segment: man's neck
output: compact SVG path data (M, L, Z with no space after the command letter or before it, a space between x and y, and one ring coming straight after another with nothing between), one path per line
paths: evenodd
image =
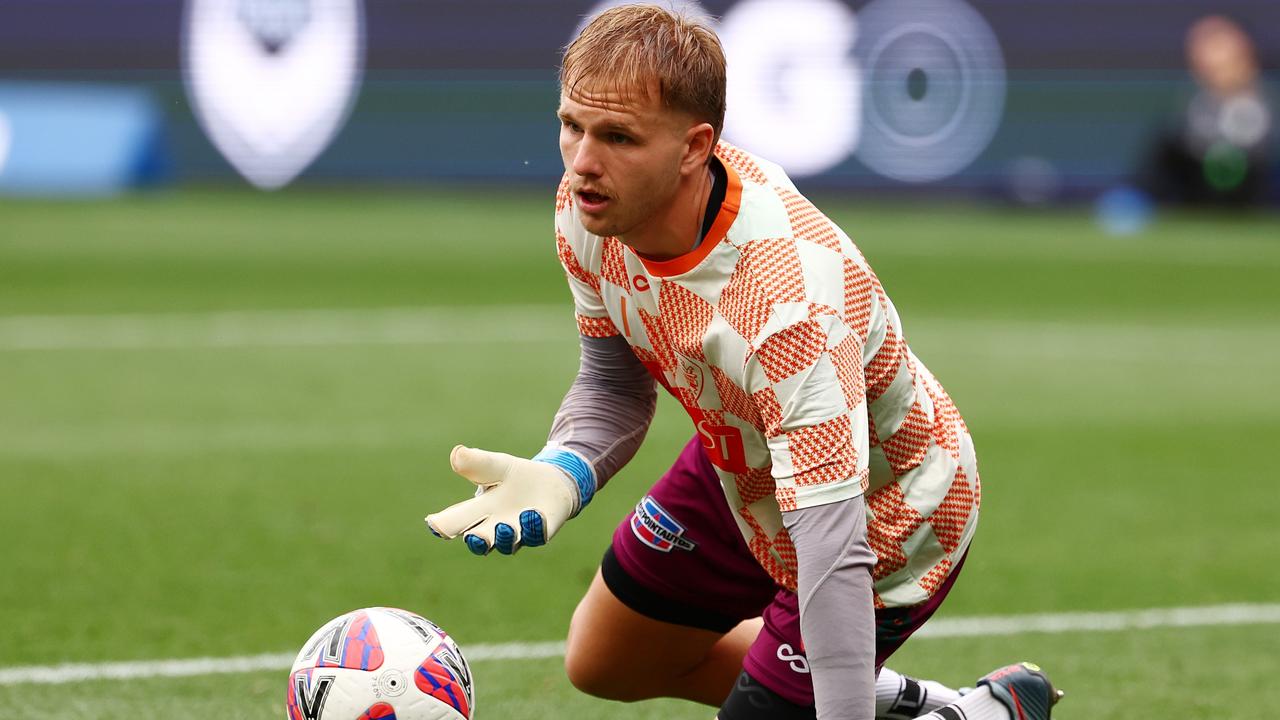
M621 237L622 242L647 259L662 261L681 256L693 250L702 240L703 220L714 185L714 175L708 167L702 172L691 176L676 193L674 202L662 218L655 218L655 223L642 238Z

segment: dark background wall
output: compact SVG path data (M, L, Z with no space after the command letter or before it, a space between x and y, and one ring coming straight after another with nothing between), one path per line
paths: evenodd
M304 175L304 180L543 179L559 175L559 161L554 144L555 71L559 51L592 2L529 0L367 0L366 72L354 112L334 142ZM1273 85L1280 52L1280 3L1273 0L1092 0L973 0L971 4L991 27L1001 47L1008 80L1002 119L988 147L965 169L928 187L997 188L1030 158L1036 167L1049 168L1068 191L1094 189L1123 179L1143 152L1150 134L1190 90L1182 56L1183 34L1195 17L1220 12L1241 21L1257 43ZM183 4L177 0L4 0L0 5L0 80L81 80L146 86L161 100L178 177L199 180L235 177L196 123L183 87L180 65ZM808 184L901 188L906 184L877 173L852 156ZM732 0L707 0L702 6L717 16L733 9ZM847 7L857 13L866 3L850 2Z

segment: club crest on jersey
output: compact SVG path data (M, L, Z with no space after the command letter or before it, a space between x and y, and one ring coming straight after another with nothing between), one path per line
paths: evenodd
M201 128L230 164L254 185L266 189L280 188L302 172L330 143L347 118L362 79L364 53L364 0L186 0L182 60L186 89Z
M636 537L653 549L663 552L669 552L674 548L691 551L696 547L696 543L683 536L687 529L676 520L650 496L645 496L637 505L631 520L631 528Z
M680 359L679 369L681 378L692 395L692 399L696 402L701 396L705 387L705 374L703 368L698 364L688 359L678 356Z

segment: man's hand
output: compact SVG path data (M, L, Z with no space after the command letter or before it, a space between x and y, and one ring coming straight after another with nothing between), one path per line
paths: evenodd
M453 470L477 485L476 496L427 517L426 521L433 534L450 539L465 533L465 543L474 554L483 555L495 548L502 554L512 554L522 546L537 546L545 544L563 524L589 502L595 490L595 475L590 465L578 454L559 448L547 448L532 460L466 447L459 445L452 450L450 459Z

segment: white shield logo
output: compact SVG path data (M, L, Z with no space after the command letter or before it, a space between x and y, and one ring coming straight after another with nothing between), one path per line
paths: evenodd
M264 189L278 189L294 179L328 146L349 114L361 80L364 51L363 0L187 0L183 58L186 89L202 128L224 157L253 184Z

